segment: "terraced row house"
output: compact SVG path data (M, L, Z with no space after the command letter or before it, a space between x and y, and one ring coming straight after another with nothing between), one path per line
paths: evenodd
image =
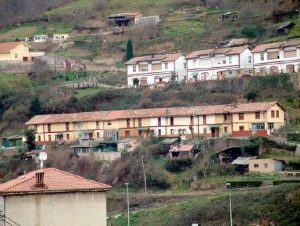
M66 114L38 115L29 120L26 124L27 128L36 130L36 142L41 144L59 141L72 142L78 139L115 140L132 137L133 138L146 137L151 135L167 137L177 137L183 135L187 137L217 137L225 135L238 136L248 136L256 133L262 135L267 135L280 128L285 124L284 116L285 112L284 108L277 102L262 102L260 103L246 103L222 105L163 108L122 110L112 111L85 112Z
M197 51L184 55L180 53L176 54L157 55L138 57L134 58L127 62L128 87L133 87L133 79L139 79L139 85L145 86L150 85L158 85L162 82L169 82L174 74L177 81L193 82L197 81L214 80L218 80L247 75L264 75L270 73L293 73L298 71L300 67L300 39L294 39L280 42L258 45L252 49L247 45L232 47L208 49Z

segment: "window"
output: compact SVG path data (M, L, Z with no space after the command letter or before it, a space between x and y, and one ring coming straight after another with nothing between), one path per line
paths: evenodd
M109 121L108 120L107 125L111 125L111 121Z
M130 119L127 119L127 128L130 128Z
M226 59L224 58L222 62L224 64L226 64Z
M34 131L37 132L37 125L34 125Z
M96 121L96 129L99 129L99 121Z
M128 138L130 137L130 131L125 131L125 137Z
M18 54L15 54L15 59L18 59Z
M253 131L260 130L264 130L265 128L265 124L263 123L253 123L252 125L252 129Z
M51 125L49 123L47 127L48 127L48 132L51 132Z
M171 129L170 131L171 135L174 135L174 129Z
M66 123L66 131L69 131L69 123Z
M98 131L96 135L98 139L99 137L100 139L100 133Z
M161 63L158 64L157 62L156 64L152 64L152 69L153 71L157 71L162 69Z
M194 125L194 116L190 116L190 125Z
M204 128L203 131L204 134L207 134L207 128Z
M182 129L179 129L178 131L178 135L182 135Z
M174 124L174 118L172 117L170 117L170 125L173 126Z
M224 127L224 132L227 133L228 132L227 127Z
M165 70L168 70L168 63L164 63Z
M193 66L196 66L197 60L198 59L194 59L193 62Z
M51 141L51 135L48 135L48 141Z
M158 129L158 135L161 136L161 129Z
M141 64L143 65L139 65L140 72L141 71L148 71L148 64Z
M239 126L239 131L244 131L244 126Z
M141 127L142 127L142 119L140 117L138 120L138 126Z
M66 134L66 139L69 140L70 136L69 138L69 134Z
M229 56L228 60L229 58L229 64L233 63L232 62L232 56Z
M273 109L271 112L271 118L275 118L275 111Z
M296 50L286 50L284 53L284 58L290 58L298 56L297 55L297 54Z
M158 118L158 126L161 126L161 118Z
M239 120L244 120L244 113L239 113Z
M224 121L227 121L228 119L228 114L224 114Z
M41 136L39 134L38 139L38 141L41 141Z
M137 69L136 65L133 65L133 72L136 72L136 67Z
M259 168L259 164L254 164L254 168Z
M279 118L279 110L276 110L276 118Z
M260 112L255 112L255 119L260 119Z
M266 163L264 163L264 168L268 168L268 164Z
M264 53L260 53L260 57L261 61L264 61Z
M273 52L268 52L267 55L268 60L280 59L279 58L279 51L271 51Z
M206 115L204 115L203 118L203 125L206 125Z
M270 130L274 129L274 123L268 123L268 129Z
M248 63L251 63L252 61L252 57L250 56L248 56Z

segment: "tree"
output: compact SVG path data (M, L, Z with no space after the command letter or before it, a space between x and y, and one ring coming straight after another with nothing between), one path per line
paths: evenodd
M27 147L28 151L30 151L34 150L36 146L35 143L35 131L32 129L30 129L25 132L26 140Z
M249 90L245 93L244 98L248 100L246 101L255 101L257 99L258 95L258 91L254 89L250 89L252 90Z
M255 38L257 34L256 33L256 29L253 27L246 27L248 26L244 27L241 31L241 35L247 38L251 38L251 39Z
M35 96L31 103L30 110L30 115L32 116L40 114L41 110L41 106L40 101L38 96Z
M133 80L133 84L134 86L138 86L139 84L139 79L138 78L134 78Z
M129 39L127 43L126 54L126 59L127 61L133 58L133 48L131 39Z

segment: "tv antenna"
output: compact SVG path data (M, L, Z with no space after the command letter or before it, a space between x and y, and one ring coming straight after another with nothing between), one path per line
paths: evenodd
M43 168L44 162L46 159L47 161L47 153L45 152L40 152L39 156L40 164L40 168Z

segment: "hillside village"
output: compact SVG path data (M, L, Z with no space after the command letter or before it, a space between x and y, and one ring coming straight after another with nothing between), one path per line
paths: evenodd
M148 226L153 225L164 226L243 225L247 226L298 225L300 213L299 199L300 185L300 3L294 0L256 0L252 1L222 0L163 0L159 1L115 0L50 0L46 2L29 0L8 2L0 0L0 124L0 225L28 226L57 225L121 226L126 225Z

